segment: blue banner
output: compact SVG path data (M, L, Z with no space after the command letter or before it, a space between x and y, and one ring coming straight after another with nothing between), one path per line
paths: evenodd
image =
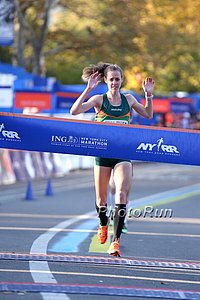
M170 111L173 113L177 113L192 112L194 110L193 105L193 103L185 103L179 102L181 103L175 102L171 102L170 105Z
M200 132L195 130L173 129L133 125L126 126L75 120L30 116L6 113L0 113L0 148L15 149L32 151L61 153L90 156L96 156L110 158L118 158L145 161L149 161L178 164L200 165Z

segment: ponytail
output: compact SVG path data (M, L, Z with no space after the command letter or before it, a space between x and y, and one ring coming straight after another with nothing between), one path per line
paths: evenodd
M88 81L90 76L96 72L98 72L101 76L102 79L107 76L107 72L110 71L119 71L123 79L123 73L122 69L118 66L113 64L107 63L105 63L101 62L103 63L99 63L96 65L92 64L87 67L86 67L83 69L82 78L83 81L86 82Z

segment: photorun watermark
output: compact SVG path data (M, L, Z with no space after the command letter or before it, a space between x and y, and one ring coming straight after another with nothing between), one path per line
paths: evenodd
M173 214L173 210L168 208L162 209L164 208L159 209L152 206L146 206L142 209L136 208L137 209L129 208L127 214L128 218L140 218L140 217L144 218L148 217L153 218L171 218Z
M127 217L130 218L144 218L148 217L153 218L171 218L173 214L173 210L168 208L162 209L164 208L159 209L152 206L145 206L145 207L141 209L139 208L129 208L127 212L123 209L118 210L118 214L120 217L124 217L127 213ZM115 215L115 209L110 208L106 210L109 211L109 215Z

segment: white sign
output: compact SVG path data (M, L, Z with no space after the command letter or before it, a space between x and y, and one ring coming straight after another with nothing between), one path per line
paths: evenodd
M9 108L13 106L13 92L12 88L0 88L0 108Z
M12 87L14 80L18 77L12 74L8 74L0 73L0 88L1 86L6 87L11 87L11 85Z

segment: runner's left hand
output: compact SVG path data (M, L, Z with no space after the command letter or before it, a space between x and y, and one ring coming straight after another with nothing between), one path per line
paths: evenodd
M143 81L142 85L144 92L148 94L149 95L151 95L154 87L154 82L153 78L149 77L148 77Z

